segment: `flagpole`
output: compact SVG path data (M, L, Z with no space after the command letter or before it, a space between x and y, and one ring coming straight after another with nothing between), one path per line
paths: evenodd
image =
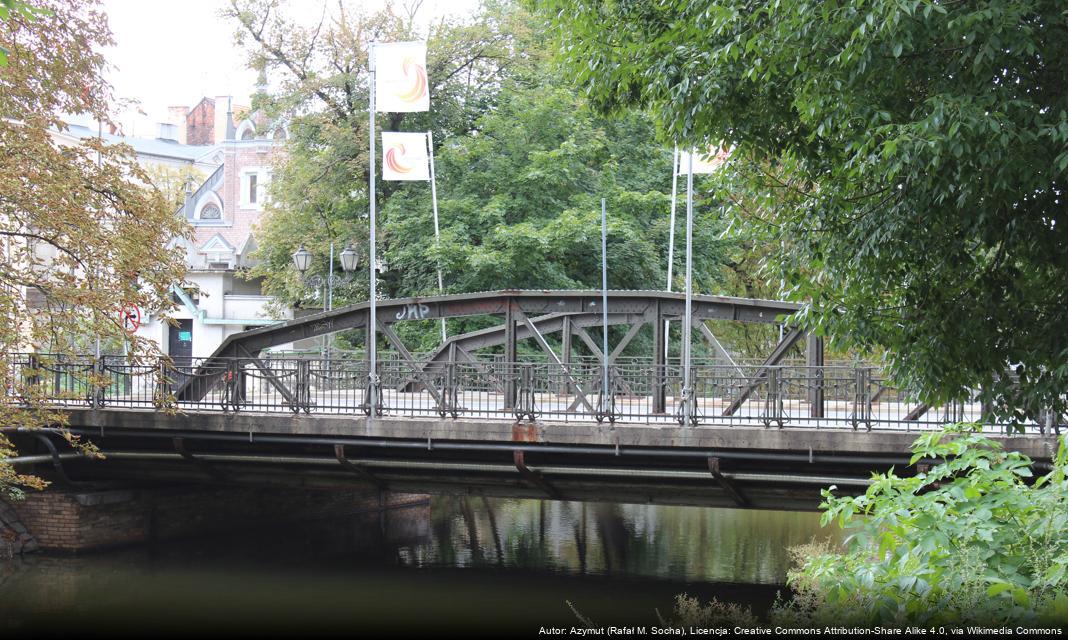
M376 154L375 127L375 59L374 54L375 42L371 41L368 48L369 62L369 168L369 216L370 222L369 263L369 319L366 334L369 359L368 402L369 415L372 420L378 408L378 381L376 355L377 324L376 303L377 292L376 281L376 205L375 172Z
M679 154L677 144L675 144L673 150L672 181L672 188L670 214L670 220L666 291L671 293L672 287L676 216L677 182L679 163ZM666 367L668 362L670 335L670 320L664 319L664 362Z
M438 206L436 192L436 178L432 137L432 131L426 132L426 140L428 152L432 201L432 205L435 237L435 244L440 250L440 236ZM444 295L442 267L438 258L437 274L439 290L439 294ZM441 332L442 344L446 341L447 337L445 317L440 318L441 326Z
M608 348L608 300L607 277L607 237L606 214L606 200L601 198L601 207L602 289L602 340L603 370L601 412L606 414L610 405L611 391L608 385L609 374L608 370L609 364L608 359L609 355Z
M686 226L686 266L685 289L685 308L683 320L683 409L683 421L688 420L692 417L694 410L691 395L692 391L691 387L692 311L692 243L693 221L693 158L695 151L692 147L688 158L687 181Z

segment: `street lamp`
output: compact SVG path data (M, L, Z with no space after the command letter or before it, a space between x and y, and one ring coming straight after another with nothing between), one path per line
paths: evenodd
M349 244L339 255L340 261L344 272L351 272L356 269L358 261L358 254Z
M302 244L292 255L293 262L298 271L303 275L308 270L310 266L312 255Z
M354 271L359 263L359 254L350 244L339 255L340 260L344 275L339 276L334 273L334 246L331 242L329 271L325 276L316 274L309 276L305 276L311 265L313 254L302 245L292 255L293 264L300 273L305 286L315 289L324 288L324 310L332 310L332 293L335 286L347 283L352 279Z
M325 277L317 274L309 276L305 275L311 265L313 254L302 245L292 254L293 265L300 272L303 285L311 289L320 289L323 297L323 311L331 311L333 307L332 300L334 287L349 282L355 274L352 273L360 260L357 252L350 244L341 252L339 256L344 275L340 276L334 274L334 242L330 243L330 253L329 270ZM323 347L324 357L329 361L330 345L330 337L323 335Z

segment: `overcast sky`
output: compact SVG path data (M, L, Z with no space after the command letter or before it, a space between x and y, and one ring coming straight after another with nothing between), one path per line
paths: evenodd
M120 123L128 136L156 137L156 122L166 121L168 106L193 106L204 96L233 95L236 103L246 104L256 82L255 73L246 68L246 56L234 43L235 24L218 16L220 9L228 5L228 0L101 0L117 45L104 53L112 67L108 78L119 98L138 100L146 116L129 109L120 115ZM425 17L446 13L471 12L478 0L426 0L421 11ZM310 21L316 21L322 12L323 0L290 0L289 9L296 16L307 15ZM383 4L382 0L367 0L355 3L371 8Z

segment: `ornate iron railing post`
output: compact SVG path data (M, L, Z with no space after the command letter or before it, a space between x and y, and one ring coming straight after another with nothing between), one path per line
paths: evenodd
M864 424L867 431L871 431L871 411L872 413L870 386L872 368L864 367L854 364L854 387L853 411L851 417L852 429L857 430L860 424Z
M532 422L536 419L535 391L533 379L533 364L526 363L521 365L518 385L516 402L514 404L514 414L517 420L521 420L525 417Z
M782 368L778 366L773 366L768 368L766 397L764 403L762 419L765 427L770 427L773 422L781 429L784 425L784 413L782 391L783 386L782 375Z
M103 408L106 404L106 387L102 382L105 375L105 355L98 358L94 358L92 369L91 382L90 386L95 400L91 405L97 408Z
M614 424L616 420L615 399L614 386L615 388L615 378L612 367L606 365L602 365L601 386L597 407L597 411L595 416L598 423L602 422L607 418L610 424Z
M684 425L688 423L695 427L698 423L698 418L696 404L696 391L694 381L694 370L690 370L689 380L685 379L685 372L681 375L683 376L681 394L682 397L676 412L676 419L680 425Z
M301 412L310 413L311 405L311 393L310 389L311 381L311 360L299 359L297 362L295 386L297 403L291 408L295 414Z
M372 375L369 372L367 385L365 391L363 409L366 416L373 416L382 416L381 391L381 377L377 372L380 368L376 366L376 373Z

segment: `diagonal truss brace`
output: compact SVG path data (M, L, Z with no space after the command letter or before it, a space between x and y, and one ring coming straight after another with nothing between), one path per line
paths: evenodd
M239 345L240 350L245 353L245 355L260 371L264 377L272 386L276 388L293 410L298 412L300 403L292 391L275 375L261 358L249 352L243 345Z
M515 312L517 316L528 328L539 345L568 379L577 395L577 399L592 413L597 412L587 398L578 381L571 372L569 366L564 365L560 359L547 342L544 337L538 330L534 324L522 311L517 308Z
M737 412L749 397L769 376L770 368L782 360L790 349L806 334L802 328L793 328L783 338L757 371L753 379L748 381L747 385L723 412L722 416L730 416Z
M433 396L439 407L444 405L440 393L429 381L424 374L420 366L398 336L393 330L391 325L385 323L379 318L377 322L379 328L389 341L408 364L417 380L422 383L428 392Z

